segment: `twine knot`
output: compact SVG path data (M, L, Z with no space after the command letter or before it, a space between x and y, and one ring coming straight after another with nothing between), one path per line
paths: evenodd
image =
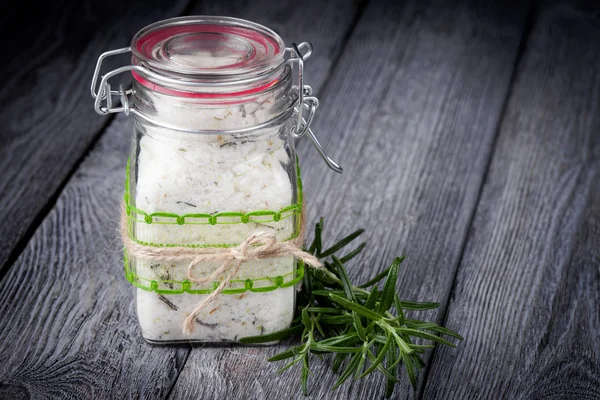
M302 220L300 231L296 238L285 241L278 241L274 233L261 231L251 234L238 246L229 248L211 247L200 248L186 247L158 247L142 245L130 238L127 226L127 216L123 204L121 220L121 232L125 248L130 256L153 261L190 261L187 272L187 279L191 282L201 284L213 281L218 277L229 271L227 275L215 290L197 305L193 311L185 318L183 325L183 332L190 335L194 330L194 322L199 313L212 301L223 292L225 288L237 274L241 266L247 261L271 258L279 258L291 255L301 260L307 265L317 268L323 268L322 263L313 255L301 249L304 232L304 224ZM195 267L200 263L209 261L222 261L222 265L206 277L197 277L194 273Z

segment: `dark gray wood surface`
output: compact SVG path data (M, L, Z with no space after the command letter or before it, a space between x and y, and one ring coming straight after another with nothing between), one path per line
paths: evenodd
M526 44L526 49L501 128L493 159L455 283L446 323L459 328L467 338L462 351L449 352L441 348L436 355L427 382L425 398L600 399L600 138L600 26L597 14L560 5L541 10Z
M597 6L576 7L555 2L548 6L515 1L400 1L198 1L194 0L150 5L62 4L48 7L48 18L38 27L32 22L23 28L32 45L22 49L10 44L18 56L5 67L10 81L0 92L0 119L6 128L0 132L0 194L1 229L0 268L7 263L0 285L0 399L35 398L255 399L301 398L297 370L276 376L278 366L265 360L283 347L152 347L141 340L133 305L133 291L123 276L116 221L132 124L124 115L111 120L95 116L87 87L95 59L102 51L125 45L133 33L148 22L183 13L238 16L271 26L289 42L310 40L316 49L307 66L307 78L322 100L313 128L330 154L346 168L343 176L328 171L308 141L298 142L311 223L324 214L329 242L360 226L367 229L368 250L349 267L353 277L363 279L383 269L396 255L407 254L399 288L404 298L439 301L443 306L428 316L467 336L458 349L435 350L426 356L427 366L416 394L404 380L393 398L456 399L487 398L599 398L600 291L599 85L600 32ZM326 361L314 363L309 399L381 398L384 381L375 376L329 391L335 379ZM28 9L21 7L2 13L0 31Z
M15 38L4 42L7 48L2 51L3 86L0 90L0 187L0 238L0 277L6 264L14 261L37 225L52 206L65 183L92 143L98 138L110 117L100 118L90 106L90 82L97 58L103 51L128 46L133 34L146 25L158 19L176 16L182 13L189 0L162 1L151 5L142 0L129 1L125 7L121 1L80 2L65 0L59 0L32 5L25 2L14 4L3 13L2 37ZM107 68L118 65L109 61Z

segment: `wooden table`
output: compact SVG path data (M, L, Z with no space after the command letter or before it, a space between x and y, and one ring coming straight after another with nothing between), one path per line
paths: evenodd
M286 41L311 41L316 49L307 66L307 77L322 102L313 127L327 151L346 168L342 176L328 170L308 141L298 142L311 224L324 214L329 243L360 226L366 228L369 245L363 255L349 266L352 277L363 279L381 271L397 255L406 254L398 289L405 299L439 301L442 307L426 316L459 332L467 338L457 349L439 348L429 352L416 394L404 379L393 398L454 399L600 399L600 7L592 2L576 6L568 2L408 1L226 1L172 0L150 5L145 0L86 2L56 0L34 10L27 4L1 5L3 39L3 85L0 91L0 269L0 399L92 398L257 399L302 398L297 371L276 375L279 365L265 361L283 347L153 347L142 341L133 308L133 291L123 276L116 222L131 134L130 119L122 115L101 118L94 112L88 86L99 53L126 45L136 30L154 21L178 15L209 14L237 16L267 25L282 35ZM314 363L309 399L379 399L384 392L384 379L374 375L329 391L335 379L327 360Z

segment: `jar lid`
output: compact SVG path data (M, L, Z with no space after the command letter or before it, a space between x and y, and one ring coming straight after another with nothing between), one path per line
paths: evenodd
M260 92L269 94L279 87L295 88L297 95L288 96L292 101L287 109L271 120L254 126L226 130L228 134L253 131L267 127L284 115L294 113L296 122L289 130L294 137L308 136L329 166L337 172L342 172L341 168L326 155L320 144L309 128L318 104L318 99L312 95L312 87L304 85L303 74L304 62L312 52L312 44L305 42L286 48L282 39L270 29L256 23L229 17L202 17L176 18L158 22L144 28L135 35L130 47L112 50L102 53L98 59L90 87L96 112L102 115L123 112L127 115L133 113L151 123L165 128L193 133L215 133L211 130L190 130L164 125L139 110L135 104L130 103L129 96L138 93L135 84L133 89L126 89L122 84L117 91L112 89L109 80L119 74L130 71L138 83L154 91L169 95L202 99L219 99L218 103L230 102L232 97L250 97ZM101 76L102 63L106 58L132 52L132 65L121 66ZM297 65L297 83L292 84L291 72L293 64ZM113 96L120 96L120 106L113 105ZM239 98L232 103L239 104ZM308 115L303 111L308 108Z
M255 75L265 73L278 67L284 62L285 46L283 41L274 31L255 23L231 17L195 16L169 19L145 27L134 36L131 47L135 62L144 65L158 73L194 79L238 79L248 74Z

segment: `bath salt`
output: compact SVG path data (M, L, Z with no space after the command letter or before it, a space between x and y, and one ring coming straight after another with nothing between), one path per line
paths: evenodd
M204 135L176 132L158 127L146 127L136 150L138 163L136 171L135 200L136 207L148 213L166 212L180 215L205 213L212 215L225 212L238 212L245 213L260 210L279 210L294 203L290 169L295 167L279 134L280 129L269 129L250 135ZM143 336L151 342L191 340L214 341L234 341L241 337L268 333L290 326L294 311L294 289L290 287L262 293L246 292L240 294L219 296L196 318L197 324L195 332L190 335L182 333L181 327L184 319L206 295L185 293L168 295L138 289L136 299L138 316ZM262 231L273 232L280 241L289 239L294 233L294 218L289 217L276 222L200 225L154 224L136 223L135 237L138 241L156 244L191 245L236 245L242 242L253 232ZM289 275L295 271L295 259L290 257L258 260L246 262L236 276L238 280ZM186 279L188 262L171 263L136 260L136 272L147 279L161 281L182 281ZM229 122L243 126L249 115L238 108L225 111ZM207 276L219 266L221 262L204 262L195 268L196 276ZM209 120L214 127L219 128L214 115L205 112L205 123L197 120L193 122L205 126ZM163 115L168 114L169 106L165 104L162 109ZM199 288L210 288L210 285L195 285Z

